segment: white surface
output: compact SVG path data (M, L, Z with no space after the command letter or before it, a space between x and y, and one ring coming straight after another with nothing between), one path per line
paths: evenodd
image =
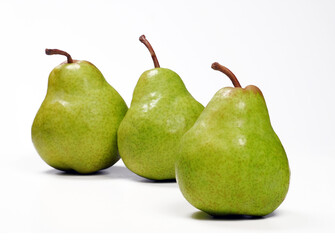
M1 46L0 57L1 78L0 99L1 106L0 131L1 150L0 199L0 231L7 239L11 237L20 239L37 234L50 238L55 233L112 233L132 237L132 233L150 233L154 235L135 235L145 237L169 233L193 233L193 239L201 239L211 234L251 232L255 233L300 232L333 232L335 224L334 184L335 150L334 72L335 60L335 3L330 1L245 1L70 1L0 1ZM275 213L263 219L255 220L210 219L192 206L184 199L175 183L154 183L138 177L126 169L121 161L115 166L96 175L84 176L68 175L52 169L39 158L30 140L30 128L34 117L46 93L48 73L65 58L60 56L45 56L44 48L59 48L67 51L76 59L89 60L99 68L109 82L123 97L129 106L134 87L141 73L153 67L150 55L137 38L144 33L154 47L162 67L173 69L181 76L192 95L205 105L219 88L232 85L227 78L209 68L212 62L217 61L229 67L237 76L243 86L250 84L258 85L265 95L273 126L282 141L288 155L292 172L290 189L287 198Z

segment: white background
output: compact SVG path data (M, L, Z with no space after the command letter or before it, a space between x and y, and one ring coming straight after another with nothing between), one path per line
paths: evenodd
M47 236L57 233L106 233L139 238L167 234L193 233L193 239L202 239L209 234L238 233L274 233L281 232L318 233L335 231L334 145L335 123L334 91L335 81L335 1L209 1L66 1L0 1L0 77L1 81L0 94L1 111L0 136L1 145L0 158L0 231L8 237ZM90 176L69 175L53 169L42 161L31 143L30 130L33 119L46 93L48 73L66 58L60 56L45 56L44 48L57 48L68 51L74 59L89 60L101 70L107 80L122 96L129 106L134 86L143 71L153 68L152 60L146 48L137 40L141 34L145 34L154 47L162 67L170 68L179 74L194 97L205 105L220 88L232 85L226 77L210 68L212 62L217 61L229 67L237 76L243 86L254 84L261 88L266 99L272 123L287 152L291 169L291 185L286 200L274 213L264 219L252 220L212 219L189 204L182 196L176 183L155 183L137 176L126 169L121 161L109 169Z

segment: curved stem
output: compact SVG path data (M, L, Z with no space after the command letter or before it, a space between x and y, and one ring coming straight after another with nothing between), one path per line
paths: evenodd
M234 74L227 68L216 62L214 62L211 67L213 68L211 69L217 70L223 73L229 77L232 82L235 88L236 87L240 87L241 89L241 86L238 80Z
M156 68L160 68L160 66L156 55L151 45L147 39L146 39L145 35L141 35L139 39L148 49L150 53L154 63L154 67Z
M69 63L73 63L73 59L71 58L70 54L67 53L67 52L57 49L45 49L45 53L48 55L52 55L56 54L59 55L63 55L67 57L67 62Z

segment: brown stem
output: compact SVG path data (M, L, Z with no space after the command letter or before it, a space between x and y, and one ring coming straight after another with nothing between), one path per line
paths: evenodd
M146 39L145 35L141 35L139 39L148 49L150 53L154 63L154 67L156 68L160 68L160 66L156 55L151 45L147 39Z
M45 53L48 55L55 55L53 54L63 55L67 57L67 62L69 63L73 63L73 59L71 58L70 54L67 53L67 52L57 49L45 49Z
M240 87L241 89L241 86L238 80L234 74L227 68L216 62L214 62L211 67L213 68L211 69L217 70L223 73L229 77L232 82L235 88L236 87Z

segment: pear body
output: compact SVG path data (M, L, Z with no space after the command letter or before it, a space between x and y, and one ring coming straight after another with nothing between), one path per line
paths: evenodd
M83 174L92 173L111 166L120 158L118 153L117 144L117 129L127 110L127 106L122 98L114 88L109 85L99 70L92 64L86 61L76 61L73 63L63 63L53 69L49 77L47 94L34 120L32 127L32 140L36 149L43 160L51 166L57 169L65 171L75 171Z
M261 92L256 86L249 86L244 89L240 88L223 88L216 93L191 129L181 139L180 155L176 163L176 176L181 191L186 199L195 207L214 216L227 215L241 215L264 216L274 211L283 201L288 191L290 174L287 156L281 142L272 128L266 104Z
M135 173L141 176L149 179L158 180L175 179L175 161L178 155L179 141L182 136L194 123L204 107L191 96L180 77L174 72L168 69L162 68L156 68L142 73L134 90L133 97L129 110L120 125L118 132L118 145L121 157L126 166Z

